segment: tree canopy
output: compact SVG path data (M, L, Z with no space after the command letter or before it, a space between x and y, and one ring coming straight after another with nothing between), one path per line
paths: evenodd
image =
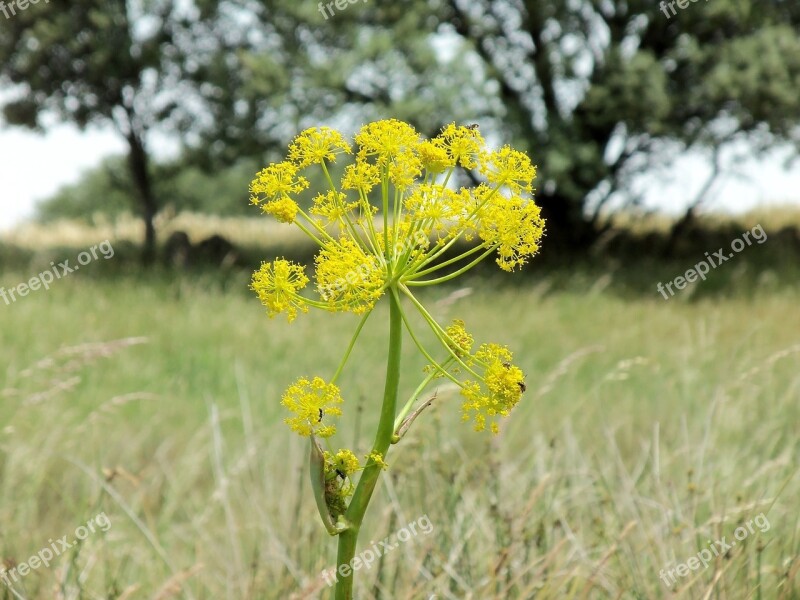
M714 148L745 138L757 152L785 140L800 146L800 5L790 0L720 0L661 7L651 0L415 0L403 3L381 0L353 4L325 19L315 4L280 0L177 3L157 1L99 3L92 0L24 12L0 33L0 76L22 91L3 108L9 123L38 127L48 112L81 125L97 121L112 122L129 143L128 167L145 220L167 201L154 192L149 136L154 129L178 137L182 152L174 168L199 169L208 175L242 161L264 161L302 128L323 123L353 130L366 121L389 116L406 120L429 136L449 122L478 122L487 139L527 149L539 167L537 196L547 219L551 246L578 247L598 235L600 211L613 197L636 201L629 182L638 174L667 163L687 149Z

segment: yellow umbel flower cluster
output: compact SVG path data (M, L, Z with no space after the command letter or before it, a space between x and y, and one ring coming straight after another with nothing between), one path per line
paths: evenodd
M524 375L520 368L511 364L512 354L506 347L495 344L482 344L475 356L475 362L480 364L484 369L481 383L474 381L464 382L461 393L464 398L462 406L464 422L473 420L475 431L484 431L488 420L492 433L496 433L500 430L496 418L509 416L511 410L519 401L525 389Z
M353 493L355 489L350 477L362 468L356 455L350 449L340 449L336 454L326 451L324 453L325 501L333 517L337 517L346 511L347 500Z
M457 274L463 273L480 261L468 260L482 250L481 258L496 251L498 266L511 272L537 252L545 228L537 205L529 198L537 171L526 154L506 147L490 152L478 129L450 124L437 137L425 141L409 124L392 119L367 124L354 136L357 148L354 162L345 167L338 187L327 168L341 156L354 153L341 133L328 127L311 128L301 133L290 145L287 160L269 165L257 174L250 186L251 202L282 223L293 223L320 246L315 287L322 299L305 298L264 281L274 269L268 265L257 275L259 296L273 317L283 308L290 320L309 305L333 311L367 312L393 282L416 286L432 285L444 279L427 278L442 267L442 256L459 240L480 242L460 257L464 262ZM478 187L455 189L449 186L455 168L476 169L487 181ZM300 171L312 166L319 166L330 188L304 200L300 197L310 184ZM380 207L384 210L382 223L373 219ZM459 261L447 260L449 266Z
M302 266L290 262L284 259L279 259L271 263L262 263L260 270L255 272L252 279L251 289L255 291L262 302L267 308L270 318L285 312L290 322L296 318L298 310L308 311L305 301L298 292L306 286L309 281Z
M301 378L287 388L282 400L282 404L295 415L285 420L288 425L301 436L309 436L313 434L321 438L331 437L336 431L335 425L329 424L330 417L339 416L343 413L339 406L343 401L338 387L332 383L327 383L319 376L312 379Z
M462 389L464 417L478 429L498 430L497 418L507 416L525 390L522 371L511 363L511 353L501 345L484 344L473 354L474 340L460 320L445 329L439 326L413 294L411 289L451 281L493 254L501 269L514 272L538 252L545 224L531 196L537 169L526 154L506 146L489 150L477 127L447 124L435 138L425 139L410 125L392 118L367 124L355 134L353 146L340 132L325 126L305 130L290 143L287 158L261 170L250 185L251 202L281 222L295 225L319 247L312 269L283 259L264 264L253 275L251 286L272 317L284 313L289 321L311 308L362 315L362 321L336 373L328 384L320 378L299 380L288 389L282 403L295 415L286 420L298 434L328 437L335 431L328 418L340 414L341 395L335 385L364 323L378 301L389 293L398 303L403 295L418 309L448 354L440 363L421 345L401 307L403 322L422 353L430 360L427 383L438 377L448 377ZM474 187L454 187L456 169L466 169L483 181ZM319 169L328 189L311 192L307 168ZM332 172L335 162L344 157L350 163L336 166L340 181L335 181ZM371 464L385 465L382 456L370 456ZM410 412L411 401L397 419ZM334 470L347 472L343 462ZM340 460L331 455L331 465Z

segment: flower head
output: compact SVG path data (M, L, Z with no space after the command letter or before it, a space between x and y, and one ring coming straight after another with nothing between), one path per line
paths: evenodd
M316 275L317 287L323 299L327 301L329 309L335 311L351 311L357 314L362 314L371 309L383 293L385 274L378 257L373 254L368 253L349 237L343 237L336 241L327 243L316 257Z
M485 143L482 136L477 128L468 127L455 125L455 123L451 123L444 128L439 137L435 140L447 153L450 160L454 164L458 164L463 167L471 170L477 166L477 162L476 158L483 148Z
M367 316L385 293L391 296L407 329L413 327L404 312L402 297L415 307L441 343L445 358L439 361L423 346L416 335L411 336L430 363L421 389L438 377L445 377L461 387L463 418L477 430L490 429L497 433L499 419L508 415L526 390L522 370L513 364L510 350L497 344L484 344L474 351L475 341L459 319L443 329L413 294L413 289L452 281L492 254L502 270L514 272L538 252L545 223L531 196L537 171L527 154L507 146L490 151L477 127L447 124L435 138L425 140L411 125L393 118L366 124L355 135L353 148L340 132L325 126L306 129L289 144L287 160L264 167L250 185L250 202L279 221L297 226L320 249L315 257L314 285L321 298L300 295L309 282L303 266L281 259L262 264L250 283L271 317L285 312L289 321L310 307L365 315L354 336L359 336ZM298 434L328 437L335 432L329 418L340 415L341 395L334 383L345 366L356 339L352 340L331 384L319 378L298 380L285 393L282 403L295 414L286 420ZM323 455L326 484L326 500L335 515L344 512L352 486L350 476L362 467L352 451L343 450ZM299 196L310 184L299 171L318 164L324 188L315 195L307 212ZM478 172L483 181L475 187L456 187L458 168ZM354 159L343 165L340 181L335 182L327 165L355 151ZM368 464L386 468L383 454L368 455ZM415 397L397 415L411 418Z
M472 349L474 342L473 336L466 331L464 320L456 319L445 330L447 334L451 348L455 351L457 355L462 356L469 355Z
M252 204L258 205L265 201L271 201L298 193L306 189L309 185L308 180L301 176L297 176L298 167L293 163L284 161L272 164L260 171L250 185L250 198Z
M340 132L328 127L315 127L307 129L297 136L289 147L289 159L301 169L312 164L320 164L326 161L335 162L336 154L351 153L350 145L346 141Z
M357 457L350 449L340 449L334 456L326 452L326 459L330 457L331 469L341 477L349 476L355 473L361 468L359 459Z
M539 249L539 243L544 233L544 221L541 216L539 207L531 201L517 196L507 197L497 195L479 211L477 227L478 235L488 245L497 247L497 263L504 271L513 271L516 267L524 265L529 257L535 255Z
M355 163L347 166L342 179L342 189L358 190L365 194L367 194L377 185L381 182L380 170L376 165L369 163L359 158Z
M523 192L532 193L532 181L536 178L536 167L532 165L530 158L525 153L513 149L508 146L505 146L496 152L482 152L480 170L491 184L505 186L512 192L516 194Z
M327 383L320 377L315 377L311 380L302 377L288 387L280 403L295 415L291 417L286 417L285 421L291 429L300 435L307 437L313 434L321 438L326 438L332 436L336 430L334 425L327 423L331 417L340 416L342 412L339 406L343 401L339 389L335 384Z
M299 207L296 202L291 199L286 195L272 201L263 203L261 206L262 211L275 217L279 222L286 223L291 223L295 220Z
M325 501L332 515L337 516L346 513L348 499L353 493L355 489L350 477L361 468L359 460L353 452L347 449L340 449L336 454L326 451L324 453Z
M464 421L473 421L475 431L483 431L488 423L492 432L496 433L500 430L497 421L498 417L507 417L519 401L525 389L524 375L520 368L511 363L512 354L506 347L496 344L482 344L475 356L476 360L484 365L485 371L481 383L469 380L463 385L461 393L464 399L462 407Z
M271 263L263 262L261 268L253 274L250 288L255 291L263 304L267 307L270 318L286 311L288 322L294 321L299 310L307 313L308 309L305 300L297 293L306 286L309 281L302 266L283 259L278 259Z
M418 151L422 167L431 173L436 174L442 173L447 169L455 166L455 162L448 153L441 143L437 144L427 139L418 145Z
M314 198L313 205L310 210L311 214L317 215L323 217L329 222L339 221L344 218L346 214L358 206L358 201L348 201L347 197L344 193L333 191L328 192L319 194Z
M360 147L358 158L375 157L378 165L384 166L402 154L415 150L419 142L419 135L411 125L395 119L389 119L366 124L361 129L354 138Z

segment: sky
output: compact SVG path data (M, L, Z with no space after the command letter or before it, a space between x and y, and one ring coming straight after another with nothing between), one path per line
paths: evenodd
M113 130L96 128L82 132L69 124L53 128L45 135L18 129L0 128L0 230L8 229L32 216L36 202L56 192L61 186L76 182L84 170L96 166L107 155L125 153L125 144ZM787 152L777 152L763 160L751 160L735 164L735 176L727 175L712 189L710 209L734 213L769 204L800 204L800 162L787 171L781 167ZM708 166L700 156L687 155L674 164L667 180L650 176L641 178L637 183L637 188L646 190L646 207L674 214L680 212L704 184L708 173Z
M32 216L36 202L51 195L64 185L77 181L83 171L97 165L105 155L124 152L125 143L111 130L91 129L84 133L72 126L59 126L53 128L45 135L33 133L26 130L5 128L0 129L0 230L9 228Z

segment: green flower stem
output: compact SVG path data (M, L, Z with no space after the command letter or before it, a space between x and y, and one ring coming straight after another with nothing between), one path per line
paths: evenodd
M301 231L309 237L320 247L324 247L324 243L318 238L306 227L299 221L295 218L295 223Z
M369 247L367 245L358 233L353 223L350 219L347 211L345 210L339 220L351 234L355 240L357 240L365 250L369 251ZM332 179L324 159L320 163L321 167L328 182L331 190L334 195L338 195L338 191Z
M471 249L455 257L439 263L432 267L421 271L417 271L412 274L413 279L427 275L449 265L460 261L484 249L484 245L476 245Z
M442 365L436 361L420 342L413 330L404 313L402 317L409 334L417 347L426 359L444 376L460 387L463 385Z
M343 370L351 354L357 340L372 311L370 310L363 316L349 344L344 356L339 365L335 373L329 383L335 383Z
M441 256L460 239L462 238L462 234L460 233L451 239L441 247L437 245L430 249L428 253L422 255L406 270L409 272L416 272Z
M432 370L431 372L417 388L395 418L394 429L396 431L411 410L414 404L426 386L435 378L441 374L437 370ZM441 366L447 367L450 360Z
M311 218L303 209L298 207L298 213L311 225L326 239L331 242L335 241L333 237L321 226L319 224L316 220ZM299 220L295 219L295 223L303 230L303 227ZM319 246L324 246L321 242Z
M389 235L388 231L389 227L389 200L388 196L389 192L388 171L388 166L386 166L383 173L381 185L381 191L383 211L383 225L384 247L384 256L389 266L391 266L391 257L389 245ZM391 267L388 272L390 279L392 275Z
M417 308L432 330L442 343L450 355L464 370L479 380L483 380L462 358L454 349L458 345L450 337L445 330L441 328L435 320L425 308L410 291L408 288L403 285L402 290L411 300ZM425 353L424 349L420 345L420 350ZM460 387L462 385L454 379L453 379ZM471 360L478 360L471 356ZM412 332L412 338L416 340ZM438 368L444 370L442 366Z
M331 177L325 161L323 158L320 163L322 169L331 190L335 195L338 191Z
M403 322L399 296L396 289L392 285L390 299L390 325L389 348L384 396L378 428L372 452L380 454L385 458L394 434L394 423L399 385ZM369 503L381 472L381 467L370 460L364 469L345 515L350 528L338 536L337 571L342 564L350 566L355 555L359 531ZM346 577L339 573L334 594L335 600L353 600L353 573L351 569Z
M446 276L431 280L413 281L408 281L406 285L418 287L436 285L456 278L469 270L481 262L497 248L497 245L493 245L476 259L460 269ZM436 266L433 270L440 268Z

